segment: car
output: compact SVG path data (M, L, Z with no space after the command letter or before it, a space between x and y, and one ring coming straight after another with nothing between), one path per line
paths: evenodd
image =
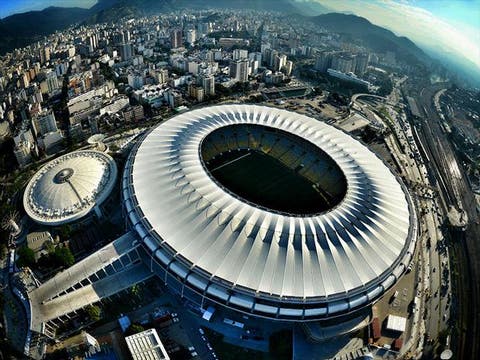
M205 336L202 335L201 337L203 341L207 341L206 340Z
M213 349L210 343L206 342L208 343L206 345L209 350L213 350Z
M198 330L201 335L204 335L204 330L201 328L198 329Z
M179 319L175 317L172 319L174 323L178 323L179 321Z
M188 347L188 349L190 352L195 351L195 348L193 346L189 346L191 347Z

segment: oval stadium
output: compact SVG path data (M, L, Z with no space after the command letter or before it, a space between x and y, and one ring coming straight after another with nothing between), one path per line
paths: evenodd
M148 266L175 292L205 308L212 303L255 316L285 321L306 321L331 318L350 314L376 301L400 278L411 260L416 238L416 219L412 203L402 183L378 157L365 146L344 132L310 117L279 109L253 105L221 105L208 107L184 113L162 123L146 134L134 147L126 163L122 180L122 195L126 217L146 249L143 255Z

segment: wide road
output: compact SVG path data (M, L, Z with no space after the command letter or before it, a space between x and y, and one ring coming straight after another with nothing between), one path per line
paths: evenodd
M439 176L440 188L449 204L454 205L458 200L467 214L470 220L464 233L458 232L451 233L454 242L453 249L457 262L457 269L459 273L456 282L457 307L459 323L459 335L452 347L456 352L455 357L459 359L478 359L480 355L480 341L475 340L480 338L480 314L478 310L480 306L480 270L480 227L477 222L478 217L474 195L468 182L464 169L460 166L452 145L447 136L442 130L439 117L433 103L433 99L436 93L444 87L440 84L422 89L417 100L419 107L425 114L425 119L422 124L421 133L422 141L426 144L432 158L430 164Z

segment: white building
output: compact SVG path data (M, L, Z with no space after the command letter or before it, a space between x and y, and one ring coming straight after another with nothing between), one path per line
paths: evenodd
M154 328L129 336L125 338L127 345L133 359L134 360L169 360L170 358L165 349L155 329Z
M187 29L186 36L186 41L190 46L194 45L194 44L196 40L196 30L192 29L188 30Z

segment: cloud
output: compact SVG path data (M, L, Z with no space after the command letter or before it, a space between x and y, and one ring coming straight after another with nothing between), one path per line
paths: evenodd
M460 27L455 26L426 10L414 5L414 2L410 1L377 0L373 1L363 0L351 1L329 0L318 1L335 11L349 11L366 18L375 24L389 29L399 35L408 37L422 47L454 54L460 55L477 65L480 70L480 31L478 28L468 33L462 31Z

